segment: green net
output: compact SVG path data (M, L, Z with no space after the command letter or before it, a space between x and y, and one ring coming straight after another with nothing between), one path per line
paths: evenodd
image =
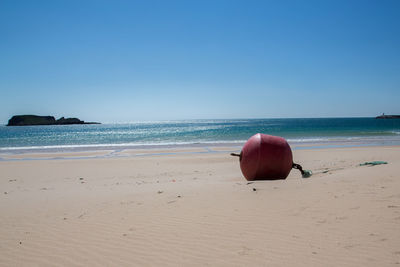
M312 171L310 170L303 170L302 177L303 178L308 178L312 176Z

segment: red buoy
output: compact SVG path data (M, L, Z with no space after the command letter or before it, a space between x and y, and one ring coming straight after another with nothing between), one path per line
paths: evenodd
M281 137L274 136L258 133L251 137L244 145L240 154L240 164L241 170L245 178L250 181L255 180L267 180L284 179L287 177L293 166L293 161L291 148L285 139Z

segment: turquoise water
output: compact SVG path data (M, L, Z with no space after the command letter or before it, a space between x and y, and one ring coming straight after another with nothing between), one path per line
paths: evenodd
M393 119L379 120L372 118L317 118L315 119L249 119L227 120L200 120L132 123L122 124L80 125L7 127L0 125L0 151L8 151L45 149L64 149L119 147L125 148L134 147L196 145L229 144L242 144L251 136L256 133L263 133L285 137L292 144L315 143L335 143L400 145L400 120Z

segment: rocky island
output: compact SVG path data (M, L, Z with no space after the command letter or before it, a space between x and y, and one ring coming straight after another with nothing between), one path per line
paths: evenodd
M381 115L376 117L376 119L400 119L400 115L385 115L384 113Z
M19 126L40 125L61 125L82 124L101 124L97 122L86 122L81 120L77 118L67 118L61 117L61 118L57 120L52 116L47 116L27 115L16 115L11 118L8 122L7 126Z

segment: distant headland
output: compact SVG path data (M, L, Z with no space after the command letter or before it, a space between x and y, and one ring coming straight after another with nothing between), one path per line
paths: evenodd
M27 115L14 115L8 122L7 126L19 126L40 125L61 125L82 124L101 124L97 122L86 122L81 120L77 118L67 118L61 117L61 118L57 120L52 116L47 116Z
M400 115L385 115L384 113L381 115L376 117L376 119L400 119Z

